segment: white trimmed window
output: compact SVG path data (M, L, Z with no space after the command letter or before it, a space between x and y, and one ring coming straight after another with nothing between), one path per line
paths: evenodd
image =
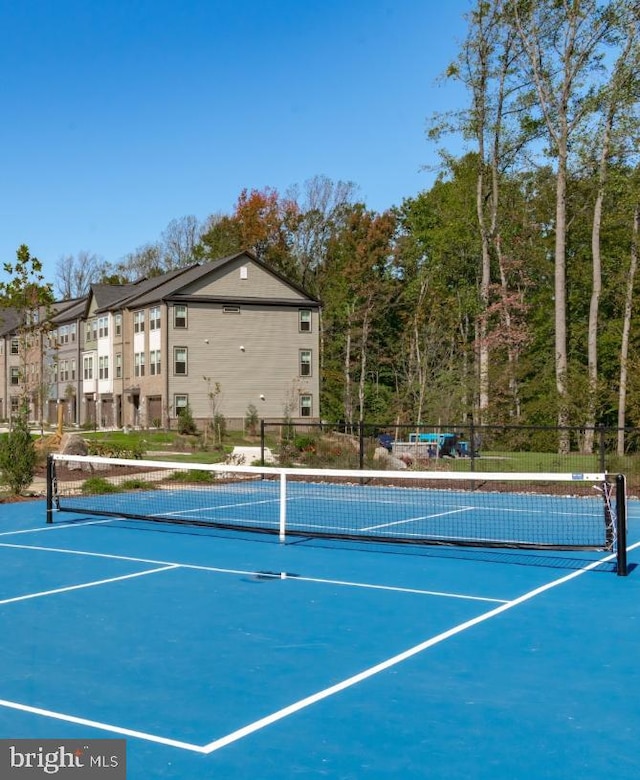
M161 322L160 307L156 306L150 308L149 313L149 330L159 330Z
M145 352L134 353L134 377L143 377L145 374Z
M311 350L300 350L299 355L299 364L300 376L307 377L311 376L312 372L312 354Z
M174 328L187 328L188 324L187 311L187 304L175 304L174 307Z
M300 407L299 409L300 417L312 417L312 395L300 395Z
M174 347L174 375L187 375L188 371L188 352L187 347Z
M312 328L312 313L310 309L299 309L299 332L311 332Z
M150 350L150 375L160 375L161 371L161 350Z
M134 333L144 332L145 328L145 314L144 310L134 312Z
M104 380L109 379L109 360L108 356L99 356L99 379Z
M87 356L83 358L83 376L84 380L93 380L93 356Z
M174 409L176 417L180 415L187 408L188 404L188 395L174 395Z

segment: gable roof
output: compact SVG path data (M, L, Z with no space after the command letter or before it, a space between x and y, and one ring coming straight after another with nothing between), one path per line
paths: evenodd
M84 296L80 298L56 302L54 306L56 310L51 322L56 324L79 319L84 313L88 296Z
M134 283L119 285L91 285L91 291L95 298L98 313L117 308L126 308L129 300L151 291L166 284L170 284L174 279L181 277L192 269L197 268L198 264L180 267L154 277L144 278ZM87 301L87 313L90 305Z
M199 265L192 266L177 278L167 280L152 290L135 293L124 302L127 307L143 307L150 304L180 296L180 291L191 284L224 267L231 264L240 258L245 257L279 280L284 284L301 295L310 303L319 304L319 301L302 288L257 258L252 252L245 250L228 256ZM199 296L188 296L194 301ZM208 301L212 296L204 296ZM277 299L283 302L287 299ZM298 304L302 301L298 300Z

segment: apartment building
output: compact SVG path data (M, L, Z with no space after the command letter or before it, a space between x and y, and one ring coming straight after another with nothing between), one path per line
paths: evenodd
M202 424L220 413L233 427L240 427L252 406L260 417L302 419L319 419L319 301L246 251L208 263L193 265L132 284L122 285L95 284L86 298L60 305L53 319L54 327L42 362L51 366L52 379L49 389L47 418L53 423L61 405L65 422L98 427L175 426L178 416L188 405L195 419ZM11 323L7 320L0 333L4 357L11 348ZM6 373L2 385L6 399L18 394L20 384L12 386Z

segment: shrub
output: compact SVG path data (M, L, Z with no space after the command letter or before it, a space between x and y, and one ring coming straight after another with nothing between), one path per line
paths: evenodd
M154 484L141 478L134 477L123 481L121 486L123 490L154 490L158 487Z
M259 422L259 417L257 409L254 404L249 404L245 416L245 427L248 434L254 437L257 433Z
M26 410L22 410L15 419L11 431L0 439L0 471L4 481L10 488L12 495L19 496L32 482L35 471L37 456L35 445L29 430Z
M173 481L193 483L191 482L212 482L213 477L210 471L195 469L189 469L191 470L173 472L168 478Z
M178 432L183 435L193 435L197 433L197 427L193 417L190 405L188 403L180 412L178 416Z
M83 482L82 487L82 493L87 495L100 494L104 494L120 492L120 489L115 485L102 477L97 477L90 477Z

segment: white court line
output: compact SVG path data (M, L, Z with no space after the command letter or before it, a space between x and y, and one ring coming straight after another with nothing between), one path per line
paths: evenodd
M36 532L60 530L91 525L113 522L115 518L111 517L106 519L86 521L82 522L76 522L64 524L50 524L30 529L0 532L0 536L6 536L23 534Z
M358 588L399 592L433 596L456 599L503 604L508 603L508 600L488 597L475 596L430 590L416 589L394 586L388 586L337 580L331 580L308 577L294 577L296 579L308 582L313 582Z
M178 568L181 568L176 564L129 574L70 586L63 587L35 593L0 600L0 605L4 605L21 601L77 590L96 586L125 580Z
M212 742L203 746L203 752L209 754L222 748L320 701L338 693L396 665L448 639L511 609L549 590L580 576L607 561L615 559L616 554L607 556L565 576L532 590L481 615L447 630L411 648L336 684L303 699ZM639 542L628 548L630 550L640 546Z
M0 707L5 707L16 710L93 728L118 734L128 737L137 738L173 747L204 753L204 749L197 745L177 740L104 723L27 705L16 702L0 699Z
M438 513L415 517L366 527L358 530L365 531L375 530L381 528L386 528L399 525L411 523L421 520L430 520L439 517L470 511L471 511L476 507L468 506L458 508L445 511Z
M215 505L207 507L199 507L194 509L169 511L162 513L155 513L150 515L150 517L176 516L197 513L206 511L240 507L241 506L253 506L259 504L279 503L279 498L274 498L257 501L238 502L224 505Z
M581 569L545 584L474 618L445 631L419 644L334 685L317 692L254 722L201 746L181 741L48 710L33 707L19 703L0 699L0 705L8 708L98 729L133 738L137 738L203 754L210 754L245 737L382 672L448 639L511 609L547 591L566 583L615 558L614 553L589 564ZM640 546L640 541L627 548L630 551Z
M225 568L141 558L109 554L73 550L62 548L55 548L7 543L0 543L0 548L43 551L132 562L149 564L171 568L181 568L190 570L255 577L260 576L264 577L266 573L258 571ZM367 583L352 582L292 575L285 578L294 581L345 586L411 593L415 594L481 601L504 603L504 600L461 594L441 592ZM280 579L280 573L274 573L273 579Z

